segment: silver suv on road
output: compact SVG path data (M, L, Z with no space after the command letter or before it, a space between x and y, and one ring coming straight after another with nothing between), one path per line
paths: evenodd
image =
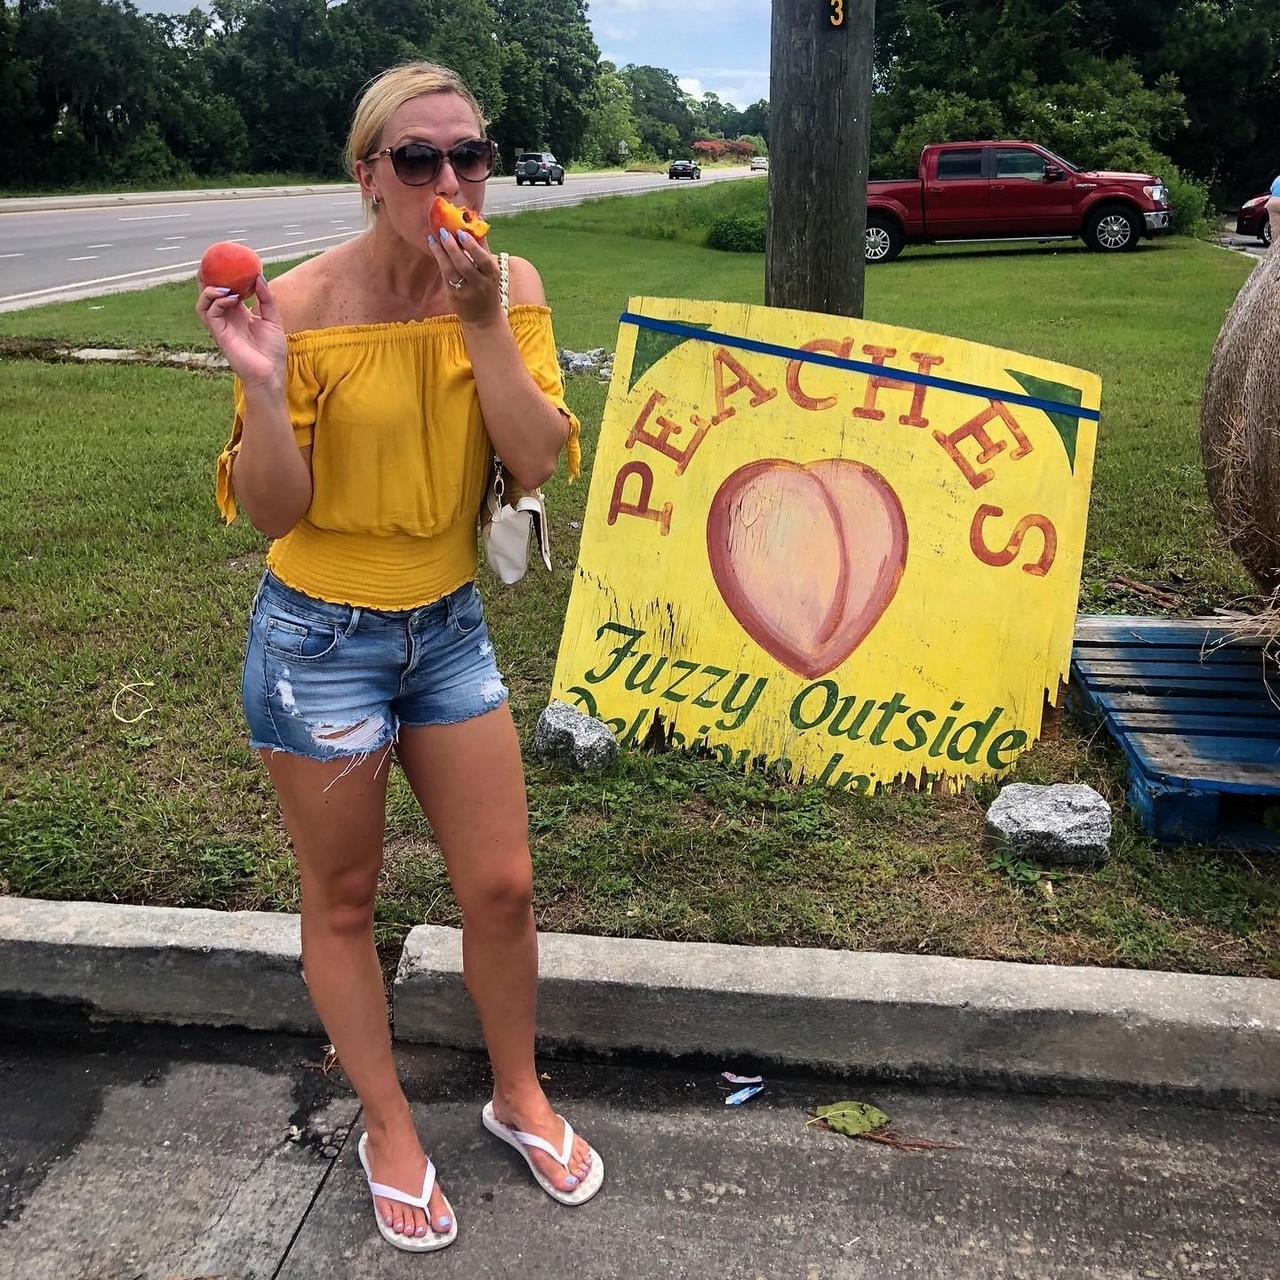
M553 181L562 186L566 177L564 169L551 153L539 152L525 152L518 156L515 168L515 180L517 186L528 183L544 182L549 186Z

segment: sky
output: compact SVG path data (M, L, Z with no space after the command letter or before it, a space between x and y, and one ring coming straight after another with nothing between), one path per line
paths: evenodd
M684 90L698 98L707 91L740 109L769 96L770 0L588 0L587 16L602 58L623 67L627 63L660 67L673 73Z

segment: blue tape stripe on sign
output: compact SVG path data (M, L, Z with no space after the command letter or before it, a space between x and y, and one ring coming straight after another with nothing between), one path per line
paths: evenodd
M1100 420L1099 410L935 376L837 356L828 353L812 352L639 315L624 311L620 316L620 322L699 341L716 342L723 345L762 354L876 376L897 382L922 385L1041 410L1096 422Z

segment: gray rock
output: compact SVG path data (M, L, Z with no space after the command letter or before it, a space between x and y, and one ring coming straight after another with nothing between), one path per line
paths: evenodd
M586 715L566 703L554 701L542 712L536 727L533 744L534 754L545 763L563 763L582 772L594 772L609 767L619 756L619 745L609 727L601 721Z
M566 374L586 374L600 372L607 368L611 368L613 357L605 348L596 348L580 353L568 349L561 349L557 354L562 371Z
M1108 858L1112 825L1109 804L1096 790L1084 784L1056 784L1048 786L1014 783L1004 786L986 814L986 831L990 837L1021 855L1037 861L1067 865L1104 863Z

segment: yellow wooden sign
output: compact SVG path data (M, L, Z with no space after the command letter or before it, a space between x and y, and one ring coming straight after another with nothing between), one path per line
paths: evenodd
M982 778L1002 774L1039 732L1045 695L1056 696L1070 660L1100 399L1100 379L1089 372L962 340L840 317L723 303L637 298L623 316L552 695L608 722L626 746L660 732L673 746L705 746L734 766L762 765L858 791L894 779Z

